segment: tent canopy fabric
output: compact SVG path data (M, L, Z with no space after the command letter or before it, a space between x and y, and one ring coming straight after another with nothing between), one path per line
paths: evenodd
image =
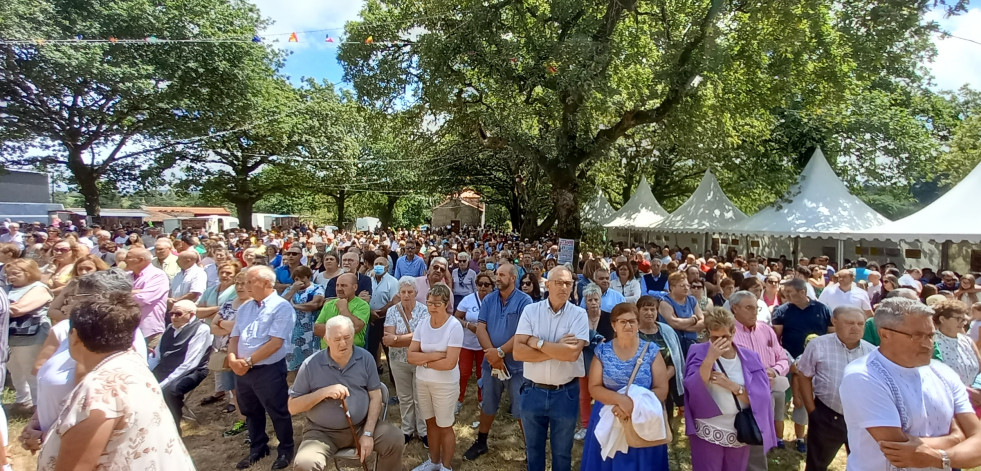
M739 234L758 234L788 236L834 237L884 225L890 222L851 193L834 172L819 147L805 167L798 180L780 200L732 227L731 232Z
M976 243L981 242L981 218L977 218L971 206L977 201L977 192L981 185L981 164L979 164L960 182L950 190L931 204L911 215L891 223L866 229L849 235L855 239L910 240L933 240L939 242L947 241Z
M595 198L588 202L584 207L582 213L583 223L601 226L612 218L615 212L601 190L599 190Z
M626 203L615 213L613 219L603 225L608 228L614 228L636 230L651 230L662 220L669 215L654 197L646 178L642 177L636 191Z
M656 230L667 232L698 232L705 231L724 232L748 217L735 206L722 190L717 179L710 170L706 170L699 185L690 197L668 217L658 223Z

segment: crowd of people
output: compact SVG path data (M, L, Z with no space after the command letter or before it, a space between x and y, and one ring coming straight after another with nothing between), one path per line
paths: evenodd
M582 252L576 264L562 258L553 239L524 240L515 235L472 228L364 232L332 231L312 226L212 233L197 229L162 233L159 228L35 227L6 221L0 233L0 366L10 374L16 400L10 410L32 417L17 441L38 456L38 469L195 469L181 438L186 396L212 378L202 406L212 404L241 418L225 435L247 433L249 452L235 466L245 470L271 454L267 416L278 439L272 469L321 470L346 448L359 460L376 460L380 469L451 470L455 460L477 461L492 449L488 437L501 409L519 420L529 471L572 470L574 441L583 441L580 470L668 470L668 449L683 418L694 471L767 469L769 450L786 447L800 452L808 470L826 470L844 445L849 470L971 467L981 463L981 397L979 340L981 305L976 277L859 260L839 267L826 257L763 259L750 254L694 254L686 249L622 244L603 253ZM460 444L454 428L472 382L477 383L477 439ZM429 451L424 463L403 463L404 447L418 438ZM386 404L397 404L400 420L390 424L382 414ZM293 419L303 417L302 439L294 444ZM6 418L0 414L0 431L7 444Z

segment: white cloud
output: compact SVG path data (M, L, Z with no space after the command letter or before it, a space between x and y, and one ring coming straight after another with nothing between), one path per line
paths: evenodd
M273 24L268 27L265 33L270 35L283 34L269 39L278 39L281 46L288 41L288 33L329 29L331 30L299 36L300 44L289 44L290 48L317 47L336 47L336 43L333 46L325 42L325 35L329 34L336 41L342 36L345 23L356 18L364 4L364 0L251 0L260 10L263 16L273 20Z
M935 78L935 89L955 90L968 83L973 89L981 89L981 44L974 43L961 39L950 37L943 38L940 34L935 34L934 39L938 53L933 63L929 66ZM937 21L942 30L959 37L981 42L981 7L972 7L965 13L949 18L944 18L941 12L935 11L925 16L927 20Z

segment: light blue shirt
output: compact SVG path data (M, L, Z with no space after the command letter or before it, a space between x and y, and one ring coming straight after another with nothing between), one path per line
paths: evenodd
M259 365L266 365L273 364L285 358L292 347L290 340L295 321L295 315L294 310L290 303L282 298L277 294L273 293L260 302L254 300L245 303L239 308L234 326L229 337L238 337L238 357L247 358L274 337L285 340L279 350L265 359L254 364Z
M425 275L427 270L426 262L418 255L414 256L412 260L408 260L404 255L397 259L394 277L397 279L401 279L401 277L406 276L420 277Z
M608 289L601 297L601 311L612 312L613 307L626 301L625 297L620 293L612 289ZM585 297L581 300L580 307L585 309L586 305Z

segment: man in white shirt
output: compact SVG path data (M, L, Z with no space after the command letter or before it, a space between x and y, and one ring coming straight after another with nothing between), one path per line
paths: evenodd
M25 245L23 239L23 234L19 231L20 225L12 222L8 224L9 233L0 235L0 243L13 243L17 245L20 251L24 251Z
M589 326L586 311L568 301L574 285L572 272L563 265L551 270L547 279L548 299L528 305L522 312L514 338L514 358L524 363L525 390L522 395L521 417L525 436L528 470L545 470L546 437L551 434L552 469L559 471L570 471L575 428L578 421L579 377L586 375L581 352L589 338Z
M171 281L171 291L170 302L175 303L182 300L189 300L195 303L207 287L207 275L203 268L198 265L199 257L198 253L192 248L180 253L177 259L177 263L181 270L175 275Z
M961 447L947 459L947 450L961 442L964 437L969 441L976 441L980 426L964 387L956 373L941 362L932 359L934 328L932 318L934 310L917 301L897 297L884 300L876 311L874 322L881 339L880 347L861 359L854 361L847 366L839 389L851 453L848 459L847 471L858 471L895 469L890 466L914 469L949 469L953 466L975 466L957 461L968 454L960 455ZM929 459L910 460L909 456L918 453L929 455ZM961 433L950 434L955 421Z
M848 451L847 428L843 415L839 390L845 369L849 363L870 353L876 347L862 339L865 323L864 313L856 307L840 307L833 312L832 321L836 332L823 335L811 340L797 363L799 374L797 379L800 389L800 398L808 415L807 455L805 471L826 471L843 444Z
M384 332L384 325L388 309L399 302L399 283L388 271L388 257L376 257L370 275L372 291L370 295L369 306L371 310L370 323L366 345L369 351L378 362L379 359L379 348Z
M855 307L861 309L865 314L867 318L872 317L873 314L868 293L854 285L854 272L850 269L838 270L838 284L826 287L822 292L818 300L827 306L832 312L839 307L844 306Z
M208 364L213 336L210 332L210 326L196 316L197 307L194 302L186 300L176 302L170 312L171 322L162 335L160 341L149 360L149 366L160 385L161 391L177 425L179 434L185 397L209 375Z

